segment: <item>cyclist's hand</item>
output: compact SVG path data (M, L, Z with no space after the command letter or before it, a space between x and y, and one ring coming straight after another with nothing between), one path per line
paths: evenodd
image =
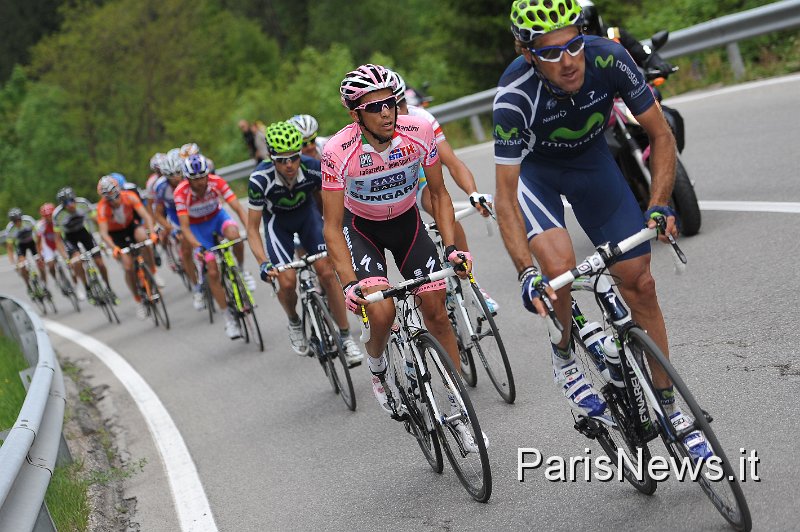
M150 238L153 244L157 244L159 240L159 236L158 236L157 232L153 231L150 235Z
M491 213L484 205L484 204L491 208L493 207L493 198L491 194L482 194L477 192L473 192L469 197L470 202L483 217L489 217Z
M351 312L357 315L361 315L361 306L365 306L369 304L361 295L361 289L357 281L352 281L343 287L344 298L347 309Z
M122 253L121 247L115 246L112 251L112 254L115 259L119 259Z
M272 279L277 278L278 273L274 266L271 262L265 262L260 265L260 276L263 282L272 282Z
M656 205L649 207L644 216L648 228L656 228L657 224L655 218L660 215L664 216L666 218L667 224L665 233L677 238L679 227L679 223L676 212L669 206L663 206ZM664 234L660 234L658 239L664 242L668 242L668 238Z
M445 250L446 260L452 264L457 275L463 279L467 278L472 269L472 258L470 253L466 251L458 251L455 245L450 245Z
M199 246L195 248L194 253L195 258L201 263L201 264L205 262L205 257L206 251L204 247L203 246Z
M542 317L547 317L547 310L540 298L541 295L536 286L539 282L544 283L547 296L552 300L558 299L555 292L549 285L547 277L541 275L536 267L530 267L523 270L519 277L521 288L521 294L524 307L529 311Z

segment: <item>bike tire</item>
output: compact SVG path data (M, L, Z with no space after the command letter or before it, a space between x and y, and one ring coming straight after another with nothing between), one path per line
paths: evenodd
M242 310L236 312L239 316L241 325L247 337L247 342L252 338L258 346L260 352L264 352L264 346L263 339L260 327L255 311L255 304L249 291L246 287L238 269L235 273L237 285L242 306Z
M460 356L460 371L465 383L471 387L477 386L477 373L472 352L472 347L466 339L468 328L463 322L463 317L457 305L458 300L455 293L448 293L446 301L446 309L456 338ZM457 287L454 291L461 292Z
M679 157L676 162L676 173L672 196L672 202L679 217L681 233L685 236L691 236L695 235L699 232L701 225L701 213L695 191L687 172Z
M734 470L708 421L706 413L701 408L684 382L670 362L647 334L638 327L633 327L627 332L624 346L647 362L643 372L647 380L646 385L655 390L652 380L652 368L656 363L671 380L675 394L675 406L685 415L688 409L695 421L695 428L703 433L722 469L723 477L717 481L709 481L706 473L700 473L697 483L716 509L734 529L744 531L752 530L752 522L749 508ZM671 422L664 419L654 411L650 413L654 420L659 419L662 430L662 439L671 455L676 458L684 457L689 459L689 453L682 441L678 440ZM709 464L703 463L704 469Z
M149 286L144 291L147 298L147 305L149 306L151 315L156 326L162 323L166 330L170 330L170 322L163 296L150 271L147 268L143 269L145 279Z
M406 375L405 356L401 347L401 339L394 334L392 334L387 345L387 358L390 362L400 399L408 414L407 429L415 438L423 454L433 471L439 474L443 472L443 457L438 435L431 417L432 409L427 406L427 395L422 393L418 386L416 394L420 397L415 396L413 391L409 394L410 384ZM419 368L415 366L416 383L423 382Z
M470 283L476 309L473 325L475 336L473 344L478 352L478 356L485 368L490 379L498 392L505 402L513 404L516 397L515 381L506 350L498 328L478 285ZM472 320L472 314L468 312Z
M52 297L52 294L48 291L44 297L45 302L45 306L49 306L53 313L55 314L59 313Z
M310 303L317 316L322 336L320 340L329 378L335 385L334 391L339 394L347 407L353 412L356 408L356 398L348 365L345 357L345 353L339 332L339 328L336 324L322 297L316 292L309 293Z
M205 303L208 314L210 324L214 324L214 315L215 311L213 294L211 292L210 286L208 280L206 273L201 284L201 289Z
M491 496L492 488L492 474L487 451L478 419L467 391L460 377L453 367L448 355L442 346L429 333L423 332L414 339L425 364L426 374L422 380L431 401L428 405L443 449L461 484L472 498L479 502L487 502ZM461 407L461 421L471 433L478 448L478 453L464 452L460 439L455 433L455 423L445 419L451 412L449 393L453 394Z
M595 420L586 421L594 427L595 438L616 468L619 463L619 450L623 448L630 461L630 468L628 462L622 462L625 466L621 473L627 482L640 492L646 495L651 495L656 491L658 484L647 472L646 465L650 463L651 453L647 444L638 444L634 436L635 432L632 421L628 420L625 414L625 409L618 406L622 400L613 385L608 383L596 364L594 357L586 348L580 336L578 328L573 321L572 328L572 334L576 354L584 371L584 375L594 388L602 393L607 404L612 417L617 424L617 428L610 428ZM641 448L641 461L637 458Z

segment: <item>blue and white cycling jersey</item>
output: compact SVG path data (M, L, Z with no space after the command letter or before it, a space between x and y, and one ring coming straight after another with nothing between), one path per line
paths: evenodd
M614 41L594 36L585 36L584 56L586 64L584 85L573 97L558 99L551 95L536 74L532 66L521 56L511 63L500 79L493 107L496 164L520 164L526 157L556 159L570 158L587 150L591 144L601 139L612 108L614 96L619 94L634 115L641 114L653 105L655 100L643 76L625 48Z
M160 176L153 187L154 203L164 205L165 211L169 220L173 223L179 225L179 221L174 199L174 190L165 176Z

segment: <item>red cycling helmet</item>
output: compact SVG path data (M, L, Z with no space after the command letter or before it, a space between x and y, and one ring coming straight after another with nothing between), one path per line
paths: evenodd
M42 217L45 217L50 216L53 214L55 207L53 203L45 203L40 207L39 212Z

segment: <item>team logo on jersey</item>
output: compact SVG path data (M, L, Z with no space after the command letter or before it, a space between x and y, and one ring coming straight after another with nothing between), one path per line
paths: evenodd
M431 149L429 156L429 160L432 160L436 158L438 154L438 148L439 147L435 146Z
M517 127L511 128L508 132L498 123L495 128L495 136L505 141L509 141L513 138L519 137L519 132Z
M566 127L559 127L550 134L549 139L552 141L556 141L561 139L568 140L576 140L583 137L595 127L603 125L605 121L604 115L598 112L593 114L588 118L584 127L578 130L573 130Z
M588 94L590 98L590 100L592 100L594 99L594 95L596 91L592 90L593 91L589 91Z
M326 183L336 183L337 181L336 176L333 174L326 172L322 171L323 181Z
M394 161L413 154L416 153L416 149L414 145L404 145L396 148L390 152L389 157L389 161Z
M327 167L334 170L334 166L330 152L323 152L321 159L321 165Z
M364 187L365 181L363 180L355 180L354 183L355 188L356 192L360 192Z
M405 174L401 172L387 176L372 179L370 191L373 192L377 192L398 186L405 183Z
M546 109L548 110L552 110L557 105L557 101L555 98L551 98L547 101L546 105Z
M360 167L363 168L371 166L373 162L372 157L370 153L362 153L359 159L360 163Z
M292 196L291 198L285 197L280 198L276 203L278 205L285 208L294 208L306 200L306 195L304 191L299 191L297 194Z
M596 56L594 61L595 65L599 68L606 68L611 67L614 61L614 57L612 53L605 58L599 57L601 56Z

